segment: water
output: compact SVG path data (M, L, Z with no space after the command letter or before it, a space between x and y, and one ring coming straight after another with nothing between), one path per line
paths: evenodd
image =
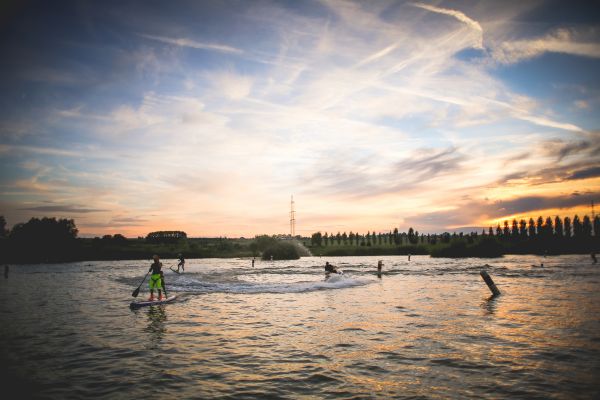
M177 275L165 268L167 290L180 296L174 304L130 310L131 294L143 277L151 261L88 262L50 265L11 265L8 278L0 278L0 356L3 393L16 389L15 398L86 399L174 398L183 399L220 398L280 398L284 399L349 398L534 398L547 399L598 398L600 391L600 266L590 264L589 255L552 257L508 256L498 259L434 259L424 256L365 257L326 258L345 272L331 281L324 281L324 258L310 257L295 261L257 261L253 269L249 259L213 259L187 260L185 274ZM504 294L492 299L478 271L486 269ZM376 276L377 260L384 260L383 275ZM138 300L148 297L147 284L143 285ZM176 265L176 260L163 260L165 266Z

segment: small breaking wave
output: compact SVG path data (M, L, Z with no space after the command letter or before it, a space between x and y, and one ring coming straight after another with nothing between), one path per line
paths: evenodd
M344 275L337 275L326 280L316 281L284 282L251 282L230 278L220 281L214 279L202 279L202 277L183 276L178 279L172 280L169 286L171 290L192 293L246 293L250 294L263 293L295 293L310 292L322 290L342 289L347 288L367 285L376 281L370 279L360 278Z

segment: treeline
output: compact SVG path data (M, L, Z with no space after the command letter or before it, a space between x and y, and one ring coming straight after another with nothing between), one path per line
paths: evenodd
M586 215L581 219L576 215L573 219L569 217L541 218L536 219L506 221L501 225L477 232L464 233L420 234L411 227L407 232L399 232L397 228L385 233L370 231L365 234L350 232L325 233L317 232L312 234L310 242L313 253L324 255L382 255L405 254L429 254L433 256L450 257L472 256L477 257L495 257L504 254L560 254L593 252L598 251L600 243L600 217L596 216L592 219Z
M265 259L295 259L309 254L299 245L297 240L283 240L279 237L263 235L250 239L231 239L222 237L208 238L189 238L184 231L159 231L151 232L144 237L129 239L118 233L113 235L108 234L93 238L77 238L78 230L73 219L40 218L32 218L28 222L16 224L11 231L6 228L6 220L0 215L0 262L23 263L44 263L92 260L149 260L153 254L158 254L164 259L175 258L181 253L187 258L221 258L261 256Z
M2 262L20 260L27 262L44 261L53 262L73 259L78 245L77 238L78 230L73 219L39 218L32 218L26 223L16 223L11 230L6 229L6 219L0 215L0 245Z

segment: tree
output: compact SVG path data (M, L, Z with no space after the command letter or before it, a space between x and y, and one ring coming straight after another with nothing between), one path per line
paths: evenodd
M256 247L259 251L264 252L266 248L267 248L273 245L278 242L276 238L268 235L259 235L255 236L254 241L256 243Z
M558 237L563 237L563 225L561 220L559 216L556 216L554 221L554 225L555 235Z
M588 238L592 236L592 225L589 216L585 215L583 219L582 226L582 236Z
M527 224L525 220L523 219L521 219L519 223L519 233L522 239L527 237Z
M394 228L393 233L393 238L394 244L399 245L400 243L399 233L397 228Z
M536 222L536 228L537 234L538 236L542 236L543 230L543 221L544 223L542 216L539 216Z
M500 226L500 224L498 224L496 230L496 236L501 237L502 235L502 230Z
M583 235L583 231L581 222L578 216L579 215L575 215L573 219L573 236L577 239L581 238Z
M571 221L569 217L565 217L564 220L564 235L567 239L568 238L572 237L572 230Z
M528 224L528 234L529 238L534 238L536 235L535 223L533 219L534 218L530 218Z
M547 217L546 219L543 227L544 231L544 236L547 238L552 237L554 233L552 217Z
M418 238L414 237L416 236L414 231L412 227L410 227L408 231L408 240L410 244L416 244L418 239Z
M348 240L348 236L345 231L342 235L342 240L345 246L346 245Z
M511 236L516 239L519 235L519 230L518 223L516 219L513 219L512 223Z
M504 222L503 234L506 239L508 239L509 238L511 233L509 227L508 221L506 219Z
M352 245L355 239L355 235L351 230L348 236L349 236L349 241L350 245Z
M494 234L493 228L490 226L488 232L488 236L493 236Z
M8 236L9 232L6 228L6 222L5 217L0 215L0 238L3 238Z
M320 232L313 233L311 237L311 244L315 246L319 246L319 248L322 244L322 240L323 240L321 232L319 231Z
M76 258L75 252L77 244L76 240L78 232L78 230L73 219L60 219L43 217L42 219L32 218L26 223L20 223L15 225L10 233L9 239L11 242L11 250L15 256L20 261L57 261L70 260Z
M342 244L341 243L341 241L342 237L340 232L338 230L338 233L336 235L336 240L338 245Z
M326 231L323 237L323 241L325 247L326 246L328 245L329 237L327 232Z

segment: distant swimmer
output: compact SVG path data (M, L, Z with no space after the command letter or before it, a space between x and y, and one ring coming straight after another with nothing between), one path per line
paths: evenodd
M182 254L180 252L178 255L179 262L177 266L177 271L178 273L181 266L182 272L186 271L185 270L184 266L185 264L185 260Z
M592 257L593 264L596 264L597 263L597 259L595 254L593 251L591 254L591 259Z

